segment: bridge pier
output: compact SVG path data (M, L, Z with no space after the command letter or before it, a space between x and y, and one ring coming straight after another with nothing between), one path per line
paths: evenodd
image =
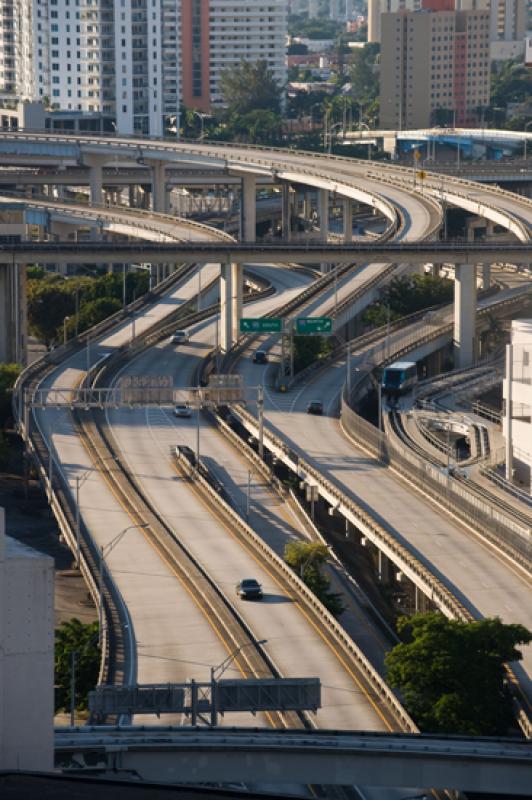
M343 241L347 244L352 242L352 203L351 198L345 197L343 199Z
M481 289L484 290L489 289L490 285L491 277L491 263L483 263L481 266Z
M7 265L0 269L0 362L26 364L27 332L26 268L22 265L13 264Z
M242 315L243 275L243 263L228 262L221 265L220 288L220 348L222 352L228 352L237 341L239 336L239 322Z
M290 184L283 181L282 186L282 240L286 242L290 241L291 237L291 203Z
M152 203L153 211L157 213L167 213L166 181L165 176L166 164L161 161L149 161L152 179L151 183L152 187Z
M241 240L248 242L254 242L256 239L256 177L253 175L244 175L241 181Z
M106 162L106 159L99 156L83 156L83 162L85 166L89 167L89 175L90 203L93 205L101 205L103 201L103 166Z
M320 232L320 237L322 242L327 242L329 229L329 191L326 189L320 189L318 197L318 208Z
M475 359L475 349L474 345L475 335L476 305L477 294L476 277L476 266L469 264L455 264L454 300L454 338L455 368L465 368L471 366Z

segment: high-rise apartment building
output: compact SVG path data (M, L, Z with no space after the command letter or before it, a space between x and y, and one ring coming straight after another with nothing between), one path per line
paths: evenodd
M406 11L382 14L380 94L380 123L383 128L394 129L423 128L435 124L439 111L446 111L451 121L458 125L479 125L480 109L489 105L490 76L490 16L487 10L454 11L453 0L423 0L423 9L413 12Z
M219 100L219 84L222 71L243 59L250 61L265 60L279 83L286 83L287 4L283 0L201 0L6 0L0 8L0 98L48 100L57 109L75 112L91 112L107 115L116 121L116 129L123 133L163 134L166 123L178 117L180 102L203 111Z
M34 89L33 82L33 73L31 60L33 39L32 22L32 4L26 0L6 0L0 7L0 98L9 98L21 90L19 99L32 99Z
M286 66L287 0L246 0L245 4L236 0L182 0L182 74L183 102L187 107L208 111L212 104L220 103L220 77L224 70L237 64L242 60L254 62L261 60L266 62L278 83L284 85L287 77Z
M528 7L530 0L456 0L454 7L456 11L475 10L488 10L490 14L490 38L492 42L503 41L523 41L527 29L529 12ZM381 42L381 14L405 10L414 11L420 9L422 5L421 0L368 0L368 42Z

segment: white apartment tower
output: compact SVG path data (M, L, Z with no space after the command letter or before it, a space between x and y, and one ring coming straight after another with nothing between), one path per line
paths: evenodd
M123 133L164 134L165 122L178 116L181 100L189 107L207 111L211 103L220 101L219 86L222 71L244 60L254 62L264 60L281 86L286 82L287 0L199 0L3 0L0 11L0 98L49 100L52 107L66 111L105 114L116 119L116 129Z
M66 110L103 113L116 116L117 130L123 133L163 134L163 117L178 114L179 96L180 29L180 0L34 0L34 78L38 100L47 96L54 107Z

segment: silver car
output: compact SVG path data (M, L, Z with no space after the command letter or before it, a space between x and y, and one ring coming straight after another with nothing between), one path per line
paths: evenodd
M181 404L177 404L174 408L174 415L179 418L187 418L191 417L191 409L187 403L183 403Z
M189 334L184 330L176 330L171 337L171 342L175 344L181 344L188 343L190 340Z

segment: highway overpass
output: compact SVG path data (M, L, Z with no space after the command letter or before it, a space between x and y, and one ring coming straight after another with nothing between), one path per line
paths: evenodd
M132 728L55 729L56 764L82 774L85 768L92 774L131 772L148 781L246 783L399 787L426 786L508 796L529 794L532 778L532 744L518 740L469 739L457 737L382 735L345 731L326 731L306 732L227 728L223 730L159 728L144 729Z

